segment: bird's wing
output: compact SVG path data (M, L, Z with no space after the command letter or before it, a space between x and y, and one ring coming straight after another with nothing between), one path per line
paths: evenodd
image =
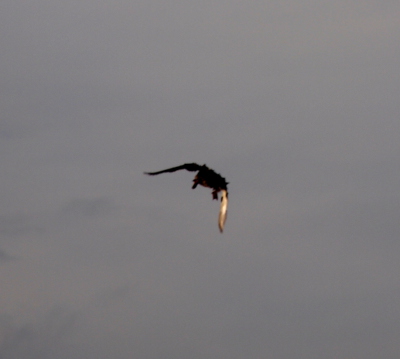
M202 166L199 165L195 163L188 163L179 166L163 170L156 172L144 172L145 174L150 175L157 175L163 173L169 172L173 172L184 169L188 171L193 171L191 172L198 171L199 171Z
M223 231L224 225L226 221L227 217L228 197L228 192L225 190L221 190L221 204L220 209L218 223L221 234Z

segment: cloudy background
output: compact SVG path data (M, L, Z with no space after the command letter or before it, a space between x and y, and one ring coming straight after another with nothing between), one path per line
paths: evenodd
M239 1L77 0L0 1L0 359L147 358L151 359L202 358L393 359L400 358L400 194L399 190L400 126L400 5L398 1L294 0ZM217 228L218 202L212 201L209 189L190 190L193 173L181 172L150 178L141 173L175 166L187 162L206 163L229 180L230 206L225 232L221 235Z

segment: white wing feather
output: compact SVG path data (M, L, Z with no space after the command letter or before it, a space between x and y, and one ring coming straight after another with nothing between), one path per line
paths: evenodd
M221 234L223 231L224 225L226 221L227 217L228 198L226 190L222 190L221 193L221 204L220 209L218 223Z

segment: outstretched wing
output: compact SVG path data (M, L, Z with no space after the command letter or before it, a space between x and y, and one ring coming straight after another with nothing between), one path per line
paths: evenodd
M199 171L202 166L199 165L195 163L188 163L180 166L175 167L163 170L156 172L144 172L145 174L150 175L157 175L163 173L169 172L173 172L184 169L188 171L193 171L191 172Z
M227 217L228 197L228 192L225 190L221 190L221 204L220 209L218 223L221 234L223 231L224 225L226 221Z

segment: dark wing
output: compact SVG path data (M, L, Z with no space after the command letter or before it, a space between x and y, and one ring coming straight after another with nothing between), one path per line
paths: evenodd
M188 164L183 164L183 165L171 168L156 172L144 172L145 174L150 175L157 175L163 173L169 172L173 172L184 169L188 171L192 171L193 172L198 171L203 167L195 163L186 163Z

